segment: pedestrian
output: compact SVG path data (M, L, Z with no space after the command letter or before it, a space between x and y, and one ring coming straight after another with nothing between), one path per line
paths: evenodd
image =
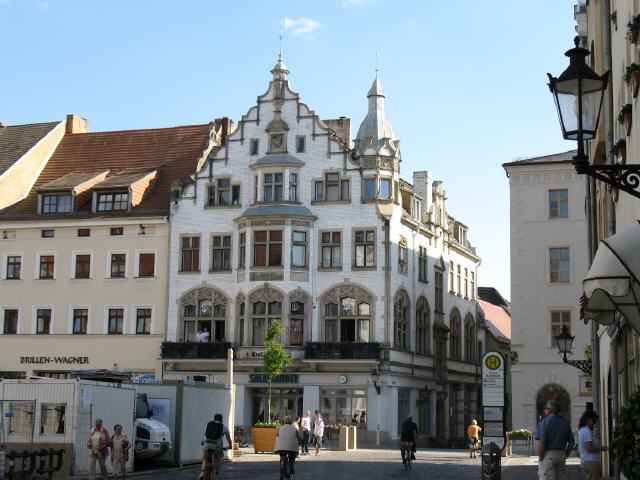
M569 424L566 420L559 415L559 405L557 401L553 400L548 400L544 408L544 411L546 416L538 426L535 437L538 442L539 465L538 470L539 480L567 480L566 463L566 459L575 444L574 437Z
M110 442L110 438L108 432L103 426L103 419L97 418L94 423L94 427L90 432L87 442L87 446L90 450L89 480L94 480L96 473L96 462L98 463L101 474L101 479L106 480L107 478L107 471L105 463L108 453L108 447Z
M319 411L320 410L315 410L315 417L313 433L315 438L316 457L317 455L318 457L321 446L322 448L322 443L324 432L324 422Z
M467 434L469 438L470 458L476 458L476 453L481 445L479 435L482 430L482 428L477 424L477 420L473 419L467 430Z
M301 452L302 455L309 455L309 439L311 427L311 415L309 410L307 410L304 415L301 419L301 429L302 433Z
M598 415L593 410L587 410L582 415L579 422L578 443L581 468L587 480L601 480L602 476L601 453L609 449L605 446L600 446L593 432L595 424L598 419Z
M128 451L130 447L130 443L127 437L122 432L122 426L117 423L114 427L114 434L110 441L111 449L112 472L115 479L119 475L121 475L123 479L126 478L126 466L128 459Z
M201 335L201 342L205 343L209 342L210 335L207 327L205 327L202 332Z
M301 437L300 433L296 426L293 422L291 416L286 415L283 421L284 421L283 425L279 427L276 433L275 452L279 454L281 465L285 457L288 457L290 471L291 475L295 475L295 470L294 466L296 458L298 454L298 447Z
M202 335L202 329L198 329L195 337L195 341L198 343L202 341L201 337Z
M401 453L403 464L405 464L407 460L405 457L405 452L406 444L410 444L411 450L411 460L415 460L416 444L416 438L418 430L416 425L413 421L413 417L408 415L401 425L400 431Z

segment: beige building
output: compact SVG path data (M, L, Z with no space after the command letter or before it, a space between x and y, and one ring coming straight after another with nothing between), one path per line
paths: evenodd
M31 189L35 181L56 148L66 131L73 132L73 128L80 128L83 124L79 118L73 115L69 115L67 124L63 122L55 122L6 126L0 123L0 210L20 200L24 199Z
M103 369L126 371L136 374L161 374L160 347L165 335L167 296L169 233L168 217L172 183L186 179L221 139L221 125L210 124L161 129L69 134L64 137L25 198L0 212L0 314L3 324L0 334L0 375L6 377L35 375L65 378L74 370Z

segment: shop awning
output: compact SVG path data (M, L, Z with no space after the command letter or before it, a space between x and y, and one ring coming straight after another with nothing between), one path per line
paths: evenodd
M632 227L601 241L591 267L583 282L584 294L584 302L583 309L585 321L592 320L603 325L611 325L614 321L614 315L616 311L623 315L633 326L636 330L640 332L640 223L636 222Z

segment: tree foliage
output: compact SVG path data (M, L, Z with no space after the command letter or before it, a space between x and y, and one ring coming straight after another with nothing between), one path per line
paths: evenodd
M640 480L640 472L637 467L640 466L640 389L638 389L628 400L626 405L620 409L618 420L618 426L614 433L612 445L613 452L619 463L620 471L630 480Z
M265 374L269 383L276 377L282 374L286 368L291 362L291 358L287 353L283 345L278 341L282 330L282 326L280 321L274 321L268 328L265 343L266 347L263 356L263 361Z

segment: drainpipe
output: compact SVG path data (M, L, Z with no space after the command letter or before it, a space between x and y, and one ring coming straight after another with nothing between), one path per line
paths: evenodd
M605 105L604 117L605 121L606 163L610 165L614 164L613 153L613 132L614 128L613 111L613 88L610 84L605 93L604 101ZM611 9L610 0L603 0L602 4L603 60L603 67L604 71L611 71L612 67L611 32ZM609 433L612 437L617 425L618 409L617 374L617 363L616 340L611 343L610 354L611 376L612 418L612 423L613 431ZM607 205L608 227L608 236L615 234L616 228L615 207L611 193L608 193L606 197ZM614 459L614 480L620 480L620 474L618 461Z

